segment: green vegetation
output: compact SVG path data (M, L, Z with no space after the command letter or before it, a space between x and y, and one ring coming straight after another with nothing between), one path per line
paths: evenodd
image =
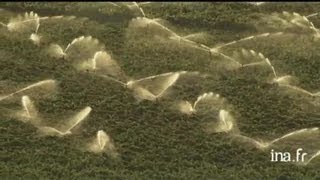
M236 119L238 128L247 136L270 140L297 129L320 126L319 106L315 106L305 99L293 97L281 92L276 86L267 82L271 72L261 71L257 68L228 71L218 67L218 63L225 60L219 56L213 56L192 48L156 38L145 33L135 34L127 28L130 20L135 17L134 13L124 6L118 8L109 4L76 2L60 3L9 3L0 3L1 8L11 10L12 13L1 11L0 21L6 23L10 17L31 10L42 16L65 15L76 15L76 19L51 20L40 22L39 34L43 37L43 43L39 47L33 44L27 36L8 32L3 26L0 30L0 94L7 94L13 91L7 84L23 86L42 80L51 78L59 81L59 91L53 97L34 101L40 112L51 124L57 124L66 116L86 106L92 107L92 113L75 134L61 138L51 137L39 138L33 126L23 123L8 115L11 111L21 109L20 98L7 102L0 102L0 150L1 154L0 169L0 178L45 179L78 179L82 178L121 179L290 179L305 179L320 178L320 159L316 159L306 167L287 163L270 163L270 153L232 142L226 133L206 134L202 128L202 123L211 120L215 120L215 116L205 117L196 116L188 117L168 108L165 103L158 103L143 101L138 105L131 93L113 82L78 70L67 60L58 60L48 56L45 50L50 43L56 43L65 47L76 37L91 35L105 45L107 50L129 76L139 78L167 72L184 70L201 72L211 74L207 79L177 87L171 96L177 99L194 100L202 93L211 91L223 95L233 107L231 112ZM319 11L320 3L273 3L257 6L241 3L153 3L142 6L148 18L161 18L178 34L185 35L198 32L204 32L210 35L205 43L211 46L262 33L254 26L259 17L276 12L288 11L307 15ZM222 50L226 55L242 48L253 49L268 57L280 75L293 75L299 78L300 82L299 86L313 92L320 90L320 40L313 40L312 35L291 34L278 37L267 37L236 44ZM113 159L104 154L98 155L82 151L78 148L87 139L92 137L101 128L111 136L120 155L120 159ZM320 27L320 21L318 16L311 19L316 27Z

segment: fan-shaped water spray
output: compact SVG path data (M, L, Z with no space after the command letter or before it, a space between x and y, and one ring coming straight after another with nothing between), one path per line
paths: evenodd
M241 51L234 51L232 58L233 56L233 58L238 60L242 67L247 67L251 66L262 65L266 63L265 59L266 59L263 54L255 52L254 50L241 49Z
M233 118L228 111L224 110L220 110L219 115L219 122L218 126L215 131L216 132L227 132L231 131L233 127L233 123L234 119Z
M98 51L103 51L104 49L104 45L100 43L98 39L96 39L91 36L81 36L77 38L76 38L70 43L67 46L63 51L62 47L56 44L51 44L49 48L48 49L48 53L52 56L58 58L66 57L71 60L76 62L77 63L84 61L82 60L87 60L94 56L94 54Z
M299 143L298 141L302 142L307 138L311 137L312 138L319 135L319 128L315 127L317 128L306 128L294 131L284 135L271 141L264 141L258 140L239 134L235 134L233 135L235 139L236 139L243 143L248 143L253 145L257 148L263 150L275 145L279 143L281 145L297 144Z
M195 109L194 104L192 104L188 101L181 101L180 103L179 101L178 107L179 111L184 114L190 115L195 113Z
M313 93L299 87L294 85L295 84L299 83L298 82L297 78L289 75L287 75L277 78L274 79L273 82L278 84L281 87L283 87L287 89L287 90L291 90L291 92L293 92L303 94L309 96L316 97L320 97L320 92L317 92Z
M110 138L109 137L103 130L99 130L97 133L97 140L99 147L99 149L103 150L105 148L106 144L110 142Z
M141 29L145 28L147 31L147 33L149 33L153 35L163 37L177 42L181 44L188 45L194 48L196 48L204 51L209 52L210 48L203 44L195 42L191 40L187 37L183 37L177 34L177 33L165 26L160 23L161 19L151 19L143 17L142 18L138 17L130 21L128 28L132 30L136 30L141 33Z
M87 43L91 43L90 45L98 44L100 42L96 39L93 39L92 36L81 36L77 38L74 39L74 41L73 39L71 43L69 43L64 51L65 52L66 52L70 49L69 48L76 44L79 44L84 43L82 44L87 45Z
M122 70L120 66L118 64L107 52L103 51L99 51L95 53L93 58L90 60L88 65L87 66L88 68L86 69L91 69L95 72L93 73L109 75L116 78L120 80L124 80L128 79L128 78Z
M39 46L40 44L41 38L42 37L34 33L33 32L30 36L30 41L31 39L34 43L34 44Z
M44 136L56 136L61 137L67 135L72 134L71 131L74 128L86 118L90 113L92 109L91 107L86 107L78 113L67 121L61 128L57 129L52 127L44 126L39 126L38 129L39 133Z
M271 70L273 74L274 78L277 78L277 74L274 67L271 63L269 59L265 57L262 53L258 52L255 51L251 49L252 50L243 49L242 47L241 51L234 51L232 56L228 56L223 54L220 54L227 59L228 60L230 60L228 62L224 61L221 63L224 63L224 67L228 69L229 70L235 69L252 67L261 66L265 66L267 65Z
M58 59L62 58L66 56L66 54L62 48L57 44L51 44L48 49L48 51L47 49L49 55L53 57Z
M193 104L193 105L188 101L182 101L178 103L178 107L181 113L187 114L190 115L196 113L200 111L201 113L206 112L213 110L219 111L221 109L225 106L225 99L218 94L212 93L214 92L208 92L210 93L205 93L197 97L197 99Z
M232 66L235 68L242 68L255 66L268 65L271 69L275 77L277 77L277 75L274 68L269 59L265 57L262 53L259 53L253 50L241 49L241 51L234 51L233 55L231 57L233 60L234 65L230 65L228 66Z
M227 111L223 109L222 109L219 111L218 122L210 122L205 124L204 126L204 130L208 133L214 133L229 132L233 130L234 130L234 123L235 121L232 115Z
M157 75L139 79L135 80L129 79L114 60L105 52L99 52L96 53L94 57L91 61L92 61L91 65L92 69L96 70L97 75L110 80L119 84L133 91L133 95L138 101L145 100L155 101L163 96L167 89L174 85L180 76L180 75L188 73L186 71L172 72ZM120 79L123 78L124 80Z
M52 17L46 16L41 17L37 14L32 11L30 12L26 12L23 16L21 15L16 16L18 17L10 18L8 25L2 22L0 22L1 25L8 28L9 31L17 31L15 32L29 31L29 30L35 33L36 34L38 33L40 25L40 21L47 20L58 19L65 18L70 20L76 18L75 16L61 16L63 15L55 16L50 16Z
M134 80L129 80L126 82L121 81L112 77L105 75L98 75L100 76L107 79L120 84L126 88L132 90L133 94L133 95L139 102L143 100L155 101L164 96L166 92L170 87L174 85L181 75L184 75L190 73L185 71L180 71L178 72L171 72L157 75L151 76L145 78Z
M220 46L219 48L214 48L210 49L210 53L215 54L224 58L229 61L223 61L221 62L227 70L231 70L236 69L250 67L255 66L268 65L271 69L275 77L277 77L276 71L275 70L269 59L264 57L264 55L253 50L249 50L243 49L240 51L234 51L233 55L229 56L223 53L218 49L224 46ZM234 43L238 43L235 40Z
M40 20L42 21L44 20L59 19L63 17L64 16L54 16L50 17L39 17L37 20L37 25L34 33L31 34L29 38L34 44L39 46L42 38L43 37L38 34L38 33L40 26Z
M25 16L18 15L18 17L12 18L10 19L8 24L6 25L5 25L8 29L9 31L22 32L27 31L31 34L32 32L36 32L37 28L38 28L39 24L40 17L35 13L31 11L32 12L27 13L27 12L23 15Z
M117 154L115 150L115 147L111 140L111 139L108 134L103 131L104 130L99 130L97 133L96 137L93 141L88 144L88 150L94 153L101 153L106 152L111 155L114 156Z
M242 146L245 144L249 144L254 146L259 149L264 151L271 148L271 147L280 150L288 152L293 151L297 151L297 149L303 148L304 151L307 152L306 156L304 161L290 161L299 165L305 165L309 164L309 163L320 155L319 150L319 143L320 133L319 128L315 127L316 128L306 128L294 131L275 139L271 141L267 141L257 140L253 138L239 134L233 134L233 140L240 142Z
M38 33L40 26L40 21L51 19L58 19L64 17L62 16L58 16L46 17L48 16L43 17L39 17L38 14L32 11L28 13L27 11L24 15L25 16L18 15L17 17L13 18L10 19L8 24L3 23L1 22L0 24L8 29L9 31L14 32L25 33L30 34L29 39L36 45L40 45L40 43L42 36L41 37Z
M269 16L264 16L260 19L263 21L261 21L257 24L257 28L261 27L266 28L275 29L276 31L280 31L294 33L308 33L312 34L316 37L319 37L319 29L316 28L311 21L309 21L307 17L299 14L295 12L291 13L284 11L281 13L274 13Z
M148 32L154 34L160 35L165 37L178 36L176 33L165 26L158 22L160 20L158 19L151 19L144 17L139 17L132 19L129 23L128 28L131 29L147 28Z
M182 72L169 72L171 73L167 73L148 77L137 80L129 81L125 84L127 88L132 90L134 95L139 101L144 100L155 101L160 98L162 97L166 90L170 87L177 81L179 77Z

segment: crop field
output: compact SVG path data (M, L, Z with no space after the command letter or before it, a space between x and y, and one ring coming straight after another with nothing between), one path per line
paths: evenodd
M320 83L320 13L320 3L274 3L252 4L248 3L172 2L168 3L148 2L45 2L0 2L0 179L320 179ZM273 160L274 152L290 153L289 160L283 157ZM307 153L304 160L298 157L298 148L302 154Z

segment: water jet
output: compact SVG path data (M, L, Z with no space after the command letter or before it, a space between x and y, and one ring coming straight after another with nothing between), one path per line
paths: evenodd
M145 28L149 31L147 32L153 34L163 37L177 42L182 43L186 45L190 45L191 47L199 49L204 51L209 52L210 48L203 44L195 42L191 40L187 37L183 37L179 35L172 30L165 26L160 23L160 19L151 19L144 17L137 17L130 21L128 28L131 29L136 29Z
M51 79L48 80L45 80L37 82L19 90L8 95L2 96L0 97L0 101L1 101L14 96L22 93L24 94L28 94L24 91L34 90L34 88L45 88L42 90L51 91L56 88L56 81ZM39 93L39 91L36 92Z
M243 42L250 40L261 38L274 36L278 36L283 34L283 32L279 31L281 32L269 33L269 32L256 35L252 36L245 37L238 40L236 40L216 46L210 49L214 52L215 51L217 52L222 48L232 45Z
M22 105L25 112L25 114L27 121L29 121L31 124L36 125L40 123L36 121L39 117L38 112L34 104L28 96L22 96Z

